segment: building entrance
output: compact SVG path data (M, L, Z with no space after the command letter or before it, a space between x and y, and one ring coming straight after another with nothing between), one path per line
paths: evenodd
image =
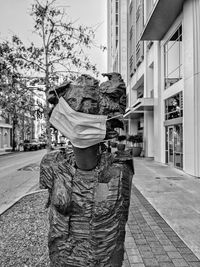
M166 163L169 163L167 164L172 165L179 168L183 168L183 133L182 124L178 124L176 125L171 125L166 127Z

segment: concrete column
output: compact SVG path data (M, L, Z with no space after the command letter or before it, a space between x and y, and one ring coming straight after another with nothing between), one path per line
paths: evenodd
M144 113L144 147L145 157L154 157L154 119L152 110Z
M151 111L145 111L144 114L144 134L143 132L144 140L144 149L145 157L153 157L154 155L154 119L153 112ZM145 67L144 76L144 97L150 97L150 92L153 88L154 90L154 76L153 78L154 72L154 67L153 69L149 66L147 58L148 57L147 50L147 43L145 40L144 45L144 69Z
M161 83L161 55L160 42L158 41L154 41L154 159L159 162L164 162L162 155L163 143L163 139L162 135L164 135L163 129L163 125L162 120L163 122L162 111L163 107L161 99L162 88Z
M0 149L3 148L3 128L0 127Z
M199 91L200 83L200 18L200 0L189 0L185 2L184 6L183 23L183 36L184 52L183 50L184 58L184 122L183 128L184 148L184 170L185 172L195 176L200 176L200 89Z

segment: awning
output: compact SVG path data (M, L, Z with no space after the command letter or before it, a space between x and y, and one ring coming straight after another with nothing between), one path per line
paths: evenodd
M153 111L154 105L154 99L152 98L138 98L135 104L132 107L134 112L135 111Z
M11 125L6 123L0 122L0 127L5 128L12 128L12 126Z
M144 112L145 111L135 111L132 109L131 109L126 113L124 114L124 118L127 119L137 119L143 116Z
M164 36L171 26L172 24L180 13L182 11L183 7L184 0L158 0L154 6L154 7L144 28L143 32L141 36L141 40L162 40L163 36Z

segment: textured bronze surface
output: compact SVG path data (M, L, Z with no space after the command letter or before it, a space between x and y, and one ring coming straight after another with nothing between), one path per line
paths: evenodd
M51 152L44 157L41 163L40 183L42 188L48 188L50 197L49 203L50 207L49 217L50 221L49 240L49 253L51 262L51 266L91 266L95 267L102 266L122 266L124 250L125 226L128 216L128 211L130 199L130 191L133 172L131 167L126 163L131 160L129 156L123 156L121 161L119 154L116 158L111 154L106 152L102 154L98 165L94 170L88 171L77 169L72 165L73 154L64 155L57 152Z

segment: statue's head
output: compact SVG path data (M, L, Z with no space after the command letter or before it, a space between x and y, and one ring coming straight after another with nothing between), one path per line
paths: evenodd
M115 128L123 128L123 123L120 117L116 117L119 115L123 115L125 113L126 103L126 89L124 81L119 73L108 73L106 74L101 74L105 77L108 77L108 81L104 82L99 85L99 81L91 76L86 74L80 76L73 82L66 82L62 84L53 90L50 91L48 101L55 106L58 102L58 98L62 96L71 108L76 111L89 114L107 115L109 119L106 124L106 139L117 137L118 134L115 130Z

